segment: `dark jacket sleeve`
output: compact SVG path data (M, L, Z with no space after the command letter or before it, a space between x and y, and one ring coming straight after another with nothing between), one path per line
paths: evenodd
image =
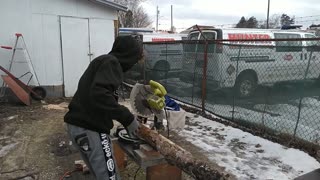
M89 93L92 108L101 113L105 114L105 120L115 119L120 122L123 126L127 126L133 121L134 117L132 113L126 107L119 104L118 103L113 94L118 88L121 84L123 79L123 74L121 66L117 60L109 60L102 63L98 69L96 73L90 89L90 95Z

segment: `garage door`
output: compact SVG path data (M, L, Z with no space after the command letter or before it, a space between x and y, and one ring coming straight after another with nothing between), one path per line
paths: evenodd
M65 96L69 97L73 96L77 88L78 82L81 76L89 64L90 62L89 36L88 19L73 18L65 17L61 17L61 30L63 62L64 86Z
M64 91L66 97L72 97L76 91L80 77L88 66L91 60L92 60L96 57L107 53L111 50L114 39L114 20L94 19L90 19L67 17L61 17L61 25L62 47L63 61L64 83Z

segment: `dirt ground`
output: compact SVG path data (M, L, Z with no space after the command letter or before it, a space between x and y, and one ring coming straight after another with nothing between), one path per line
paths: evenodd
M59 179L66 171L70 171L74 169L74 161L81 159L78 152L70 146L63 121L63 117L67 110L67 103L70 99L51 99L44 102L35 102L30 106L26 106L15 104L0 104L0 180L17 179L31 180L36 179L44 180ZM144 170L139 169L138 165L129 159L125 170L121 172L122 179L127 180L133 179L142 180L146 179ZM183 141L177 136L172 133L171 139L178 144L192 153L198 159L208 162L206 158L199 149L190 144ZM68 179L92 179L91 175L84 175L81 173L75 173L73 177ZM183 173L183 179L188 180L193 179Z

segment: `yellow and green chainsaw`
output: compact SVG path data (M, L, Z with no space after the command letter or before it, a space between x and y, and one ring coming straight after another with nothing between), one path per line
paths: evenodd
M130 102L132 109L134 112L136 114L143 117L152 117L153 115L160 114L163 109L164 109L165 105L165 96L167 93L166 89L159 83L155 81L151 80L150 81L148 85L139 84L139 83L135 84L130 94Z

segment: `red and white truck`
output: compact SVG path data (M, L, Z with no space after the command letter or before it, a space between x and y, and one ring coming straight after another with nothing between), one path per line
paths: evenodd
M168 34L154 33L150 34L143 34L143 42L156 42L154 43L145 43L144 48L146 55L146 71L152 72L153 78L158 79L162 79L167 78L169 74L181 72L182 68L183 56L183 44L180 42L173 42L175 41L179 41L183 40L183 38L188 36L185 34Z
M244 29L240 28L218 29L201 29L202 34L197 30L191 31L188 35L188 40L201 40L205 39L210 40L231 40L212 43L209 43L207 53L207 89L211 90L230 87L235 87L238 95L242 97L246 97L251 95L259 84L272 84L285 81L293 81L319 78L320 70L320 57L319 48L313 48L319 45L319 41L306 41L302 40L292 41L263 41L271 39L288 39L311 38L317 38L314 34L298 30L280 30L258 29ZM204 55L204 44L196 43L198 44L186 44L184 50L184 60L182 68L181 80L189 82L197 82L201 84L203 75ZM243 39L251 41L240 41Z

